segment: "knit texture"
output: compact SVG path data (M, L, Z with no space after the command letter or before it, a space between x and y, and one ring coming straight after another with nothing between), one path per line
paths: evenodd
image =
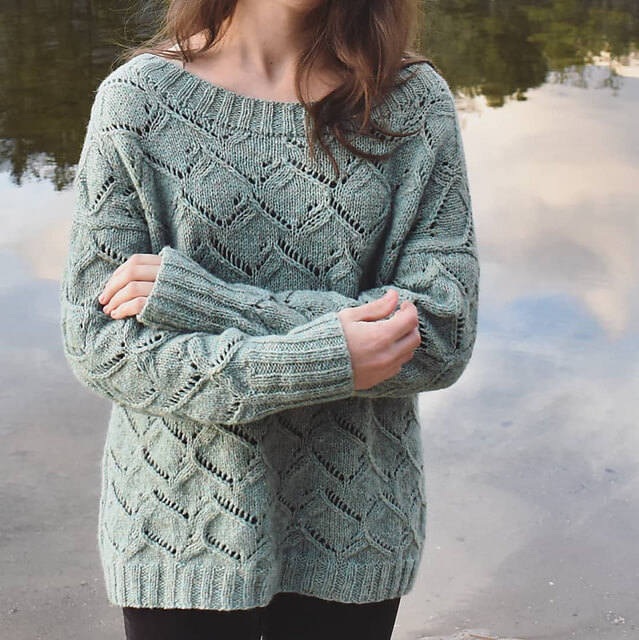
M61 327L65 356L75 376L87 388L112 401L101 467L98 544L109 601L120 606L233 610L266 605L277 591L295 592L343 602L367 603L400 596L412 589L425 541L426 505L417 393L450 387L462 374L471 356L476 336L479 266L459 122L449 85L428 63L417 63L399 72L409 79L372 110L376 120L395 130L417 130L408 137L356 138L357 146L372 153L393 150L388 160L372 161L353 155L329 134L328 141L342 172L337 178L325 153L309 160L303 105L245 96L214 85L154 54L140 54L109 73L97 89L74 184L75 206L60 291ZM378 298L391 287L417 306L422 343L398 374L370 389L355 391L350 353L337 311ZM143 310L137 315L113 320L96 300L114 270L136 252L161 255L160 271Z

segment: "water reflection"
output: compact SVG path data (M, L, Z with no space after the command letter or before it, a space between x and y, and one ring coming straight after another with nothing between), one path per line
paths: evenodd
M56 189L62 189L72 180L84 135L93 93L100 78L104 76L117 50L115 43L120 39L128 1L69 0L57 2L45 0L22 0L0 3L0 44L3 54L0 58L0 168L8 172L15 183L20 184L26 176L50 181Z
M548 70L559 71L594 61L592 56L606 50L616 59L632 52L632 44L639 42L639 3L635 0L543 0L520 2L505 0L426 0L427 25L424 36L427 51L432 55L452 85L458 90L471 95L484 95L490 106L502 106L507 97L524 100L527 89L543 84Z
M639 434L637 430L639 374L638 294L639 198L639 80L632 65L616 93L606 87L607 68L589 64L581 71L587 88L551 82L529 91L527 102L512 102L499 109L488 108L484 98L473 99L463 117L483 273L478 342L474 358L462 380L452 389L420 396L431 533L417 588L403 603L399 640L453 638L455 629L489 637L599 640L635 637L639 624L635 583L639 566L635 549L639 528Z
M63 0L53 3L43 0L25 0L0 4L0 45L4 53L0 63L0 168L8 171L15 183L20 184L26 175L48 180L59 190L70 184L78 159L94 89L108 70L119 49L117 43L131 42L148 31L154 16L152 2L131 3L127 0ZM607 50L615 60L627 55L639 38L639 3L635 0L540 0L518 3L507 0L425 0L424 51L433 57L455 90L470 96L483 95L490 106L501 106L509 97L524 101L527 90L543 83L549 70L560 71L592 61L592 55ZM616 82L615 70L611 67L608 82Z
M618 338L631 328L631 319L637 308L631 293L637 285L637 214L639 175L639 128L637 121L639 102L639 78L624 78L624 86L615 94L600 88L608 73L607 69L592 65L584 68L583 75L591 89L587 92L575 87L550 83L530 93L532 104L518 103L497 111L484 108L477 116L481 123L471 114L466 115L465 140L471 149L482 149L480 157L471 156L472 187L479 224L484 226L484 256L495 263L509 265L498 286L486 292L488 308L502 308L521 297L524 290L530 298L555 295L574 298L594 317L609 338ZM545 326L544 315L534 314L535 320Z

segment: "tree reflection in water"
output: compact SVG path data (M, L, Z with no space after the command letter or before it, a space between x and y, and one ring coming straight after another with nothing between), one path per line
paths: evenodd
M148 35L154 18L149 1L111 0L14 0L0 4L0 115L0 167L10 173L13 183L20 185L26 176L50 180L59 191L72 182L96 85L108 73L122 44L130 44ZM455 91L471 96L484 95L488 106L499 107L509 99L525 100L527 89L541 85L552 70L554 81L585 82L578 69L592 60L593 54L608 51L614 60L630 53L639 41L639 0L532 0L520 3L509 0L424 0L425 22L420 30L423 52L432 57Z

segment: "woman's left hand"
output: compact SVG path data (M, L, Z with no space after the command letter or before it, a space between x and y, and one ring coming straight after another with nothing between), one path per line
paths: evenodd
M135 315L143 309L157 276L161 262L161 257L154 254L139 254L134 254L115 270L107 282L103 291L98 298L99 302L104 305L103 311L115 318L120 318Z

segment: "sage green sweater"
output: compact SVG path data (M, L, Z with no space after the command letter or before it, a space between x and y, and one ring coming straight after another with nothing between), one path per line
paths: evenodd
M417 129L409 138L359 138L354 142L370 152L393 151L389 159L373 162L354 155L328 136L342 174L337 178L325 153L309 161L303 105L248 97L214 85L154 54L141 54L110 72L97 89L74 184L76 201L60 292L62 336L66 358L76 378L89 389L112 401L103 457L98 542L108 598L114 605L171 608L243 609L266 605L277 591L291 591L331 600L364 603L401 596L412 588L425 541L426 505L417 393L449 387L460 377L470 359L476 336L479 268L460 127L450 87L430 65L418 62L399 73L408 80L373 109L375 119L396 130ZM337 312L380 297L390 287L417 305L422 342L400 373L368 390L355 390L350 353ZM96 300L113 271L135 253L159 253L163 261L145 307L138 315L113 320Z

